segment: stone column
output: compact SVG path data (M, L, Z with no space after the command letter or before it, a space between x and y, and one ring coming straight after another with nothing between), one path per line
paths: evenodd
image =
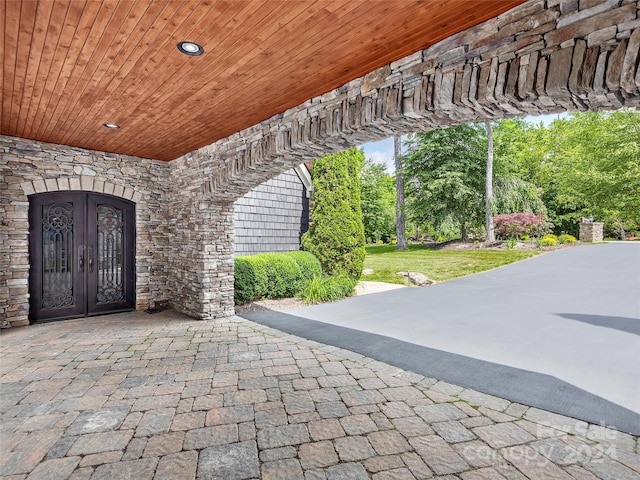
M233 238L233 204L219 204L209 200L197 200L190 204L183 204L178 212L176 208L172 213L173 221L173 241L169 282L172 295L170 302L173 308L194 318L205 319L217 318L234 314Z
M590 223L581 223L580 226L579 236L579 240L583 242L602 242L604 237L603 236L603 229L604 223L600 222L594 222Z

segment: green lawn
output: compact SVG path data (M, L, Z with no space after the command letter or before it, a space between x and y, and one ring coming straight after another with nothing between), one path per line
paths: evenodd
M364 268L374 269L375 274L363 276L361 280L406 284L406 278L395 274L400 271L410 271L419 272L436 281L443 281L488 270L538 255L540 251L518 250L435 250L419 245L411 245L409 251L397 251L395 246L372 246L366 248L367 254Z

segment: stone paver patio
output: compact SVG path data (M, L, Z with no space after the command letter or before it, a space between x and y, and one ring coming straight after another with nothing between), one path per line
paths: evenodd
M470 480L491 479L640 479L640 447L637 437L515 403L412 373L355 353L296 337L235 317L212 321L195 321L169 310L158 314L129 313L6 330L1 333L0 376L1 397L0 476L9 479L243 479L415 479L438 478Z

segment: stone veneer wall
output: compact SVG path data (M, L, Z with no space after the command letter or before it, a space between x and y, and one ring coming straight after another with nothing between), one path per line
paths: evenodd
M171 306L194 317L203 319L234 315L233 238L233 201L220 200L208 190L201 189L202 175L209 175L211 171L199 169L193 161L186 160L169 162L169 173L171 181L170 195L167 199L172 226L172 238L169 259L169 268L171 272L168 282L168 287L171 294Z
M8 320L13 326L28 325L29 302L28 281L29 267L28 244L28 223L29 195L64 190L88 191L113 195L133 201L136 205L136 308L146 309L150 301L167 300L171 306L196 318L212 318L233 314L233 203L212 201L211 195L189 195L193 170L183 164L172 167L171 163L64 146L5 136L0 137L0 320Z
M305 187L295 170L292 169L275 177L253 189L234 203L234 229L235 255L249 255L262 252L273 252L299 250L301 235L308 230L309 201Z
M168 227L164 199L167 195L166 182L169 168L166 163L157 161L38 142L19 138L0 136L0 274L0 318L8 320L15 326L28 324L29 301L28 290L29 257L28 252L28 195L65 190L88 191L113 195L136 203L136 308L145 309L149 300L169 299L167 259L171 238Z
M579 240L583 242L602 242L604 237L603 228L605 223L599 222L594 222L590 223L580 223L579 236Z
M168 288L170 292L170 304L178 310L200 319L216 318L234 314L233 237L233 204L220 204L201 198L192 203L187 199L175 199L170 210L171 217L175 223L172 232L172 249L169 256L169 267L171 274L168 279Z

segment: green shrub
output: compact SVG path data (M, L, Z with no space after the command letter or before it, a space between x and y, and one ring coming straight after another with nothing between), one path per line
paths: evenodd
M241 305L251 301L262 296L267 289L267 274L265 268L265 260L257 256L245 256L234 258L234 275L235 279L234 294L234 300L236 304Z
M309 252L301 251L292 251L288 252L285 252L284 255L294 260L298 265L302 273L303 278L308 281L312 280L314 277L322 274L322 268L320 262L314 255Z
M315 255L321 263L323 271L329 275L347 275L354 279L359 279L363 268L365 255L365 239L361 206L361 188L359 173L365 163L363 150L353 148L346 151L323 157L314 162L312 175L314 186L314 206L312 214L312 225L302 238L303 249Z
M553 246L557 244L558 242L558 238L556 235L552 234L546 234L541 240L541 246Z
M267 286L266 291L261 294L266 298L280 298L296 296L304 287L304 278L301 270L296 261L292 258L279 253L263 253L254 256L265 259L265 269L267 277Z
M567 234L563 234L558 237L558 243L563 244L575 243L577 241L575 237L571 235Z
M337 276L316 276L306 286L299 296L306 304L315 304L328 301L335 301L351 295L358 281L344 275Z
M235 257L234 262L235 276L234 299L236 304L241 305L259 298L276 298L293 297L297 295L304 289L305 285L315 277L322 274L322 270L319 261L311 254L307 252L298 251L294 252L272 253L265 253L249 256Z
M514 249L517 244L517 240L515 237L511 236L506 242L506 246L508 250Z

